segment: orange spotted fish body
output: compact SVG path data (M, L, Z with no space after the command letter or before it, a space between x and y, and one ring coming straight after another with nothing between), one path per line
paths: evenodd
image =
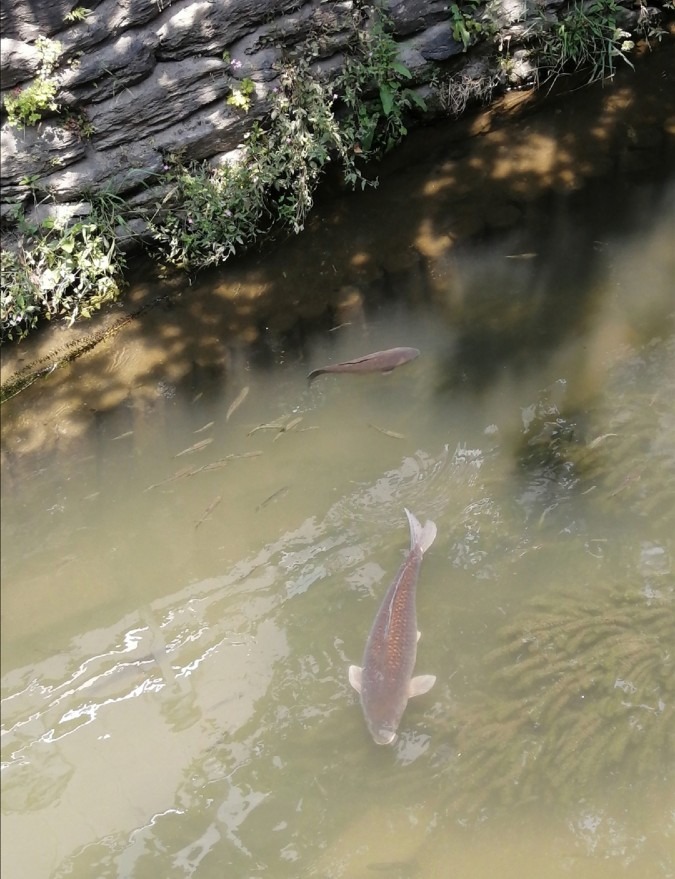
M423 528L414 515L406 509L411 535L411 549L387 592L376 616L365 647L362 667L349 666L349 681L360 695L360 700L368 728L376 744L390 744L395 740L398 727L409 698L427 692L437 679L431 675L412 677L415 663L418 637L415 602L417 582L423 554L431 546L436 535L436 525L428 520Z

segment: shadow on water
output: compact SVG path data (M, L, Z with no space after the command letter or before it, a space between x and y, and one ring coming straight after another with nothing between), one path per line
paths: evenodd
M615 82L517 119L481 113L455 127L421 132L383 165L380 189L344 198L327 187L304 235L197 278L181 292L140 261L130 307L165 291L173 294L88 352L3 405L3 754L3 874L60 877L255 876L357 878L455 876L672 878L674 728L672 533L675 490L672 303L673 241L672 53L664 49ZM437 674L435 689L409 704L394 748L372 746L345 671L359 657L378 603L408 544L403 505L439 524L437 540L423 561L418 599L420 672ZM304 380L310 367L399 343L416 345L424 355L388 377ZM47 335L24 348L26 361L45 356ZM641 80L657 58L659 74Z
M504 367L523 372L540 364L583 329L593 312L593 278L605 239L620 240L637 211L647 224L659 217L673 190L663 185L675 166L672 126L675 80L670 40L639 60L635 73L624 69L611 84L551 99L545 107L528 111L526 96L508 94L498 109L453 124L415 132L396 154L382 164L380 189L333 199L328 182L304 234L194 278L164 280L143 260L133 262L126 311L166 294L160 305L123 328L80 361L53 372L16 404L2 407L7 436L27 449L53 444L55 434L86 432L104 413L157 403L166 384L186 399L199 392L217 396L244 363L275 366L290 359L308 363L325 330L358 318L367 323L386 302L431 302L452 336L440 382L445 387L490 388ZM4 371L7 376L65 346L73 336L52 331L4 354ZM46 429L28 425L22 411L33 407ZM68 428L52 424L70 415ZM92 332L82 324L74 338Z

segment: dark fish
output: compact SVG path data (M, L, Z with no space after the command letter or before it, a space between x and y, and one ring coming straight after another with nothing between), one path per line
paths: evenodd
M436 535L436 525L428 520L423 528L414 515L405 508L410 527L411 547L407 556L385 596L376 616L366 644L362 667L349 666L349 682L359 693L366 724L376 744L389 744L394 742L399 724L409 698L426 693L437 679L432 675L412 677L419 635L417 628L415 604L416 587L423 554L432 544Z
M308 380L311 381L320 375L330 373L353 373L358 374L376 372L388 373L397 367L406 363L418 357L420 353L419 349L406 347L398 347L372 353L356 359L326 366L312 371L308 375Z

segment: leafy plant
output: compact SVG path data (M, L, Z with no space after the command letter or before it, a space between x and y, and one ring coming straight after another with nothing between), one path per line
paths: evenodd
M424 111L425 103L415 92L403 85L403 80L411 80L411 72L399 61L397 45L381 20L375 23L371 31L358 31L358 48L356 54L346 59L341 76L338 81L338 91L349 112L342 125L346 135L365 156L376 157L390 149L408 133L404 120L405 112L414 105ZM370 97L374 90L379 96L379 102L374 103Z
M0 291L0 337L3 341L22 338L36 326L40 318L64 317L70 325L80 317L88 317L105 303L114 300L120 292L120 277L125 265L124 257L117 246L114 230L119 218L118 209L122 202L109 194L95 198L88 216L68 225L49 219L37 226L20 222L21 239L16 249L2 248L2 281Z
M225 165L215 169L205 164L195 164L185 167L178 166L169 173L174 186L169 199L176 207L169 209L161 219L156 218L150 224L155 240L166 247L168 259L173 263L183 266L216 264L222 262L239 250L251 244L260 230L265 212L264 193L259 181L245 164Z
M68 115L65 120L64 127L75 134L81 140L90 140L95 132L95 128L87 116L84 112L76 112Z
M347 179L351 184L361 177L354 164L353 142L346 136L333 111L336 96L330 89L311 75L307 62L298 61L282 70L277 90L274 94L270 129L264 132L259 125L252 131L248 144L248 159L267 192L268 208L280 222L298 232L303 228L306 217L313 204L313 192L326 166L335 155L341 162Z
M477 0L469 0L467 12L456 3L450 4L450 12L452 23L452 29L453 37L456 42L461 42L465 52L478 36L482 35L487 31L482 23L474 18L475 12L479 4Z
M26 125L34 125L41 120L48 111L56 112L59 106L55 99L57 88L56 82L52 79L38 76L30 85L23 89L17 88L4 100L5 108L8 115L8 121L11 126Z
M617 58L632 66L625 53L634 48L630 33L622 29L618 24L620 8L615 0L594 0L587 4L575 1L567 13L549 29L543 32L541 45L537 51L541 67L547 73L546 78L555 80L566 71L590 70L590 82L613 76Z
M91 14L91 10L85 7L78 6L64 16L65 20L69 22L79 22L84 20Z
M250 130L240 164L212 169L206 164L173 168L169 174L175 186L168 201L179 206L157 216L152 226L155 239L167 247L169 260L182 266L219 263L252 244L264 229L275 224L300 232L312 207L314 191L329 161L339 161L346 182L364 187L368 184L356 161L379 156L405 135L404 112L414 104L423 108L423 102L402 83L412 75L398 59L397 46L380 23L370 32L359 32L354 49L333 89L313 75L307 60L296 57L280 70L277 88L271 93L270 127L263 129L258 123ZM227 102L246 109L255 84L246 79Z
M58 84L53 75L62 47L58 41L53 41L43 37L38 37L36 44L41 60L39 72L35 79L26 87L22 89L18 87L8 96L4 100L5 109L8 115L8 121L11 126L25 125L33 125L40 121L46 113L58 111L59 106L56 100Z
M228 104L248 112L251 105L251 96L255 90L255 84L250 78L246 78L241 81L240 86L234 89L231 95L227 99Z

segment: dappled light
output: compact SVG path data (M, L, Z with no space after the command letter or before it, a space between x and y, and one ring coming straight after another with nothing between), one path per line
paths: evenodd
M91 322L44 327L3 355L2 456L3 876L110 878L124 876L438 879L451 873L460 879L592 879L670 879L673 824L675 446L673 279L675 275L675 154L671 113L675 57L658 51L611 82L570 96L560 80L547 100L510 97L455 124L418 130L380 164L378 188L346 194L337 176L327 178L303 232L190 276L131 256L127 295ZM410 700L391 746L373 745L348 680L348 667L360 660L375 613L408 548L406 509L438 527L419 574L417 674L437 676L432 689ZM322 368L405 347L403 357L372 359L385 373L331 374Z

